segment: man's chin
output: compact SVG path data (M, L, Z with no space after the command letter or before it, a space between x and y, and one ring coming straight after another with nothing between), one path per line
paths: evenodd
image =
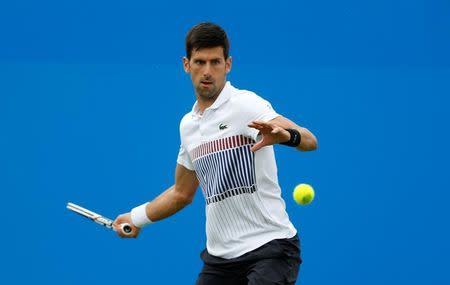
M202 88L199 88L197 91L199 96L204 99L213 99L215 96L216 95L213 89L209 90L206 90Z

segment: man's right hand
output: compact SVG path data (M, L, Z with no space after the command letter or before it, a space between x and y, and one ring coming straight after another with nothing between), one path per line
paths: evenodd
M120 237L125 238L134 238L138 237L139 234L141 229L133 225L132 220L131 222L131 217L130 213L126 213L118 216L113 223L113 228ZM120 225L126 223L130 225L132 229L131 233L127 234L123 232Z

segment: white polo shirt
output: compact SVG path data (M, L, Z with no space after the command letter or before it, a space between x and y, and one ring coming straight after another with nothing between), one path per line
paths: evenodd
M181 148L176 162L196 172L206 203L206 222L207 250L212 255L228 259L237 257L255 249L274 239L293 237L297 233L285 210L285 203L281 196L281 191L278 183L276 162L272 146L265 147L253 154L250 149L257 139L259 131L247 126L250 121L257 120L268 121L279 116L272 108L270 103L252 92L234 88L228 81L213 105L200 114L196 102L191 111L182 118L180 125Z

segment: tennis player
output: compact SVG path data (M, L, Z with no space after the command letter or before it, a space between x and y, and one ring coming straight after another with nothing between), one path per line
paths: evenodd
M255 285L276 284L295 284L301 262L299 237L286 212L278 180L273 144L282 144L297 150L308 151L316 149L318 141L311 132L277 113L267 101L250 91L240 90L227 81L227 74L231 71L232 59L229 55L229 42L225 31L218 25L211 23L202 23L191 28L185 39L186 55L183 59L184 70L190 75L197 99L190 112L183 117L180 124L181 143L175 173L175 184L151 201L134 208L131 212L118 216L113 225L129 222L132 226L132 235L126 235L115 225L120 237L137 237L144 226L169 217L191 203L197 188L201 185L206 207L206 249L200 254L204 264L197 281L196 285L247 284Z

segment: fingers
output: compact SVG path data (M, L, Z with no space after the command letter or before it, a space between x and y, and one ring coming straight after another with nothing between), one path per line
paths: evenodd
M272 129L276 126L268 122L258 121L253 121L248 124L249 127L254 128L259 130L266 129Z
M251 128L258 129L260 128L259 124L254 124L256 123L252 122L247 125L248 126Z
M255 121L253 121L249 124L262 125L260 126L269 125L271 124L268 122L257 120Z
M256 152L257 151L265 146L267 146L268 145L266 141L263 138L262 140L254 144L250 149L252 152Z
M139 234L140 229L136 227L132 224L130 215L131 214L127 213L125 214L119 215L114 221L112 225L114 231L116 231L117 235L123 238L136 238ZM132 229L130 233L125 233L123 230L123 225L126 224L130 225L131 229Z
M272 145L282 142L288 141L290 137L290 133L283 128L279 126L269 122L257 121L253 121L248 124L248 128L249 127L259 130L262 137L261 141L257 142L251 149L252 152L255 152L265 146Z
M253 152L255 152L262 148L263 146L262 147L261 143L257 143L253 145L250 150Z
M119 226L121 224L127 221L126 214L122 214L118 216L117 216L113 223L113 228L116 230Z

